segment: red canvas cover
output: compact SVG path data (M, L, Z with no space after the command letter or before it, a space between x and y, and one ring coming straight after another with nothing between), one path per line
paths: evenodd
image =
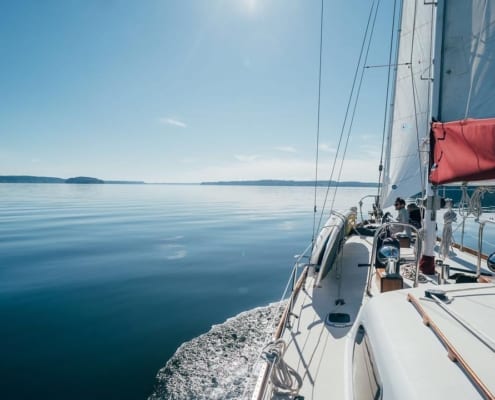
M466 119L466 120L443 123L439 122L432 123L433 149L433 159L429 179L434 184L443 184L453 182L458 182L486 180L495 178L495 119Z

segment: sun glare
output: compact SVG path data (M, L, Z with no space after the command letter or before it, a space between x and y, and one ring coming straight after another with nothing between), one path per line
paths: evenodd
M250 14L254 14L255 13L257 9L258 1L256 0L242 0L242 4L245 11Z

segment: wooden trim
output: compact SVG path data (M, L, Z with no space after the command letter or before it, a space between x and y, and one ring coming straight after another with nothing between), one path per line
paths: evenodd
M289 302L285 308L274 335L273 338L275 341L281 337L289 315L291 307L291 303L295 301L307 277L309 270L309 266L306 266L298 280L289 300ZM269 373L271 369L268 364L267 362L260 387L260 390L257 397L257 400L261 400L263 397Z
M483 382L476 373L469 365L434 322L421 305L416 297L409 292L406 299L411 302L419 313L423 319L424 324L432 329L433 331L445 347L447 349L447 353L450 360L458 363L484 397L486 399L491 400L495 400L495 396L490 391L488 387Z

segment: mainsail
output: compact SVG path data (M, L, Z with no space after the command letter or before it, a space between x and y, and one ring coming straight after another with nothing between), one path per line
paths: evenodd
M434 184L457 183L468 181L480 181L495 180L495 0L458 0L440 1L404 0L397 63L393 110L387 147L387 157L381 195L382 208L391 205L395 197L407 197L422 191L426 186L426 169L430 161L429 181ZM430 150L433 158L428 160ZM432 118L437 121L431 125ZM432 86L435 92L432 97Z
M396 197L407 197L422 191L425 186L426 170L428 163L428 155L427 141L429 137L431 112L431 80L433 73L433 59L432 55L434 36L436 8L434 4L422 1L404 1L402 7L401 27L399 39L392 118L388 135L385 166L382 185L381 202L382 208L390 206Z
M434 184L495 179L495 0L450 0L441 3L442 28L439 70L439 79L435 79L438 92L438 106L434 117L441 122L433 123L433 156L430 180Z

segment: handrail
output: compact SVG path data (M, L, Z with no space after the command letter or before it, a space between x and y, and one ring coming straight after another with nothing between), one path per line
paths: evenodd
M483 232L484 228L487 223L495 224L495 220L490 220L486 219L488 220L480 220L479 222L480 226L478 234L478 248L477 263L476 278L479 278L481 275L481 264L482 252L483 236Z
M376 206L377 197L379 196L375 195L365 195L359 200L358 204L359 204L361 219L361 221L364 221L362 210L363 200L367 198L373 197L375 200L375 204Z
M291 287L291 295L280 320L272 339L277 339L281 337L284 331L294 303L294 299L299 292L307 276L310 267L307 264L296 283L295 280L297 274L297 270L301 265L301 261L312 248L313 243L310 243L304 251L299 255L297 257L286 286L281 298L281 302L284 299L290 287ZM260 388L257 393L256 400L261 400L264 394L268 377L270 370L266 367L260 382L258 380ZM253 393L253 399L255 394Z
M418 287L419 269L420 259L419 255L421 251L421 242L422 238L421 236L422 230L417 228L412 225L404 223L398 222L387 222L380 226L376 231L374 236L373 243L370 265L368 276L367 289L367 294L371 297L373 296L371 292L371 283L373 272L372 273L374 266L376 269L375 263L377 250L378 240L382 232L392 226L398 226L411 228L416 233L417 237L415 245L416 259L416 269L414 282L413 286Z
M305 265L305 267L296 283L297 269L302 265L304 265L301 261L309 251L313 251L313 243L310 243L306 249L299 255L297 257L290 277L281 299L285 298L287 292L290 286L292 286L291 294L289 298L288 303L283 313L272 339L275 340L279 339L283 334L286 328L297 297L306 280L310 267L314 265L311 262L311 255L309 256L310 260L310 263ZM266 367L262 376L258 381L257 387L259 387L258 391L252 394L252 399L261 400L265 394L267 382L271 369ZM331 214L342 220L343 224L344 236L347 221L349 217L353 212L348 210L346 213L341 213L335 210L332 210ZM335 225L331 224L324 227L332 227ZM339 226L337 223L335 226Z
M421 305L416 297L410 293L408 293L407 300L412 303L423 319L424 324L432 329L435 334L443 344L447 350L449 359L454 362L458 362L461 367L484 397L489 400L495 400L495 396L490 391L473 369L468 364L457 350L438 327Z
M300 276L294 288L288 303L283 313L276 330L273 336L273 340L279 339L282 335L287 325L287 321L292 309L293 299L297 296L303 285L306 279L309 270L309 266L306 266ZM267 368L266 367L261 380L260 387L256 399L260 400L264 398L268 377L270 373L271 369Z

